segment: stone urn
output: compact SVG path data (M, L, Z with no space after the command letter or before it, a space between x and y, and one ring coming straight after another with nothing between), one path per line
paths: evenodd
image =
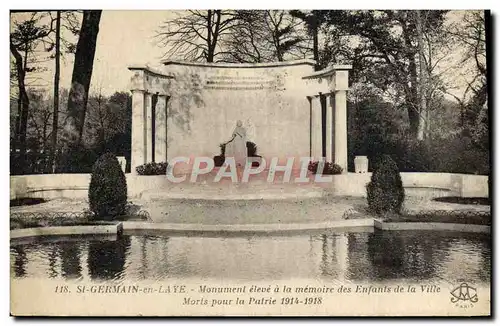
M117 158L119 162L123 172L125 173L126 169L126 160L124 156L118 156Z
M367 173L368 171L368 160L367 156L356 156L354 160L355 169L355 173Z

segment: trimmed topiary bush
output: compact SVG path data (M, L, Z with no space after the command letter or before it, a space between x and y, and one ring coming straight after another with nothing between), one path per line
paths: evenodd
M115 155L111 153L106 153L98 158L93 167L88 196L90 209L93 213L96 219L111 220L115 217L124 214L127 202L127 186L125 176Z
M137 170L138 175L166 175L166 174L168 163L164 162L158 163L153 162L151 163L147 163L136 167L136 172Z
M399 214L401 210L405 195L401 177L398 167L389 155L383 155L376 164L371 179L367 186L367 197L369 209L373 212L380 215L382 214L393 213Z
M343 170L339 165L332 162L325 162L323 168L323 170L322 174L325 175L335 175L340 174L344 171ZM311 173L315 174L318 172L319 162L320 161L313 161L315 162L310 162L308 166L308 170L312 172Z

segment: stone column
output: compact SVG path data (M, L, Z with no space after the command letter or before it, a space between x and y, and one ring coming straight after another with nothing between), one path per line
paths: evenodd
M144 134L145 142L144 140L145 150L145 159L146 163L152 162L152 150L153 152L152 143L152 106L152 93L145 93L145 123Z
M145 111L145 96L144 98L145 92L142 90L132 90L132 119L131 142L131 174L137 174L136 167L145 163L145 144L144 133Z
M335 109L335 163L342 167L344 173L347 173L347 107L347 100L346 95L348 87L348 70L340 70L336 72Z
M158 95L158 98L155 110L155 162L167 162L167 101L167 96L163 95Z
M333 109L334 109L332 105L330 105L331 101L330 100L330 95L326 95L326 100L325 98L326 106L326 138L325 140L326 144L325 149L326 147L326 161L328 162L332 162L333 150L333 116Z
M315 161L322 158L322 124L321 105L320 96L314 96L310 97L311 107L311 155Z

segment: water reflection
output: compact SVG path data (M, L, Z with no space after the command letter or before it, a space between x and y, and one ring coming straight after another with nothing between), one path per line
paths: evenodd
M106 280L114 279L120 276L123 272L127 256L127 252L130 247L130 237L123 237L115 241L91 242L88 246L88 255L87 261L89 273L91 279Z
M24 277L26 274L26 267L25 267L27 260L26 254L24 248L21 246L17 246L13 248L14 254L14 273L15 277Z
M58 250L58 246L54 245L49 246L51 247L48 255L49 267L49 278L53 278L57 277L58 273L57 267L57 263L59 255Z
M403 280L447 280L451 282L461 280L488 282L491 274L491 245L489 235L418 231L384 232L375 232L287 236L222 237L180 236L161 237L155 236L125 236L116 241L101 241L89 240L15 245L11 247L11 272L14 277L46 277L50 278L108 280L114 279L141 280L162 280L173 277L216 278L247 280L305 278L333 280L368 281Z
M446 241L442 241L440 237L435 238L431 237L417 237L414 235L401 236L396 232L378 232L373 234L368 235L367 246L368 244L368 255L374 272L372 276L375 280L386 279L396 279L405 275L410 275L416 280L430 279L435 277L438 254L446 250L448 246Z
M76 242L60 242L57 246L53 246L59 250L59 254L61 261L61 273L64 278L69 279L77 279L82 277L82 268L80 262L81 254L80 245ZM55 254L52 250L48 260L54 260ZM55 277L55 272L53 276L50 277ZM52 267L50 271L53 271Z

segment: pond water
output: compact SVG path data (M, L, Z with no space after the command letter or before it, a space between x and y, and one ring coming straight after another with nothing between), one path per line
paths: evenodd
M10 267L13 278L39 278L97 280L166 280L170 278L194 278L245 281L250 280L284 280L297 278L351 282L386 281L433 281L489 283L491 271L491 235L430 231L378 231L372 232L332 233L279 236L235 236L219 237L202 235L192 236L173 235L169 236L125 235L116 240L93 240L85 239L58 241L37 241L26 244L11 243L10 256Z

